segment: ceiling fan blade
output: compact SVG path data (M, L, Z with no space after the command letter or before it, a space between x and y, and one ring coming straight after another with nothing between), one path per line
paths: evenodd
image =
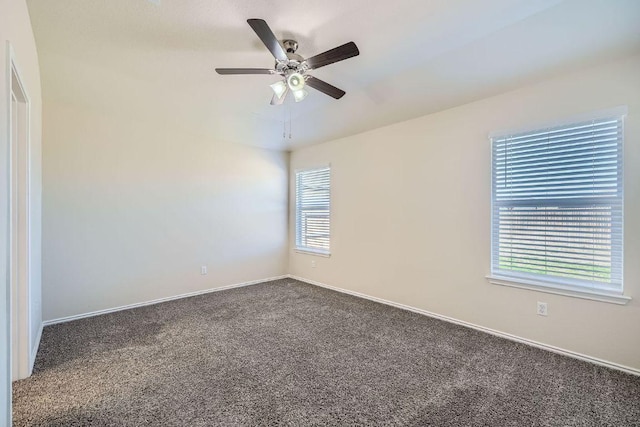
M268 69L250 68L216 68L215 70L218 74L225 75L233 75L254 74L275 74L275 70Z
M309 76L306 81L306 84L311 87L332 97L336 99L339 99L347 93L340 89L321 80L311 76Z
M307 59L305 61L310 69L315 69L337 62L359 55L359 51L354 42L349 42L345 44L325 52L319 54Z
M275 58L281 61L286 61L288 58L284 49L279 42L266 22L261 19L248 19L247 22L252 28L265 45Z

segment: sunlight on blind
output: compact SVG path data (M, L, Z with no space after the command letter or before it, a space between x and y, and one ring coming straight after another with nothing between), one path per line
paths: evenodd
M622 291L622 216L623 212L622 163L623 124L621 116L580 123L531 132L492 138L492 240L492 272L500 275L545 279L561 284L615 291Z
M296 172L296 247L299 249L328 254L330 247L330 167Z

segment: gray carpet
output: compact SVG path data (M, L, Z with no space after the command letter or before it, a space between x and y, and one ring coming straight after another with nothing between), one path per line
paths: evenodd
M409 312L291 280L281 280L45 327L33 377L14 383L14 426L247 426L270 425L313 426L335 425L418 426L640 426L640 378L571 359Z

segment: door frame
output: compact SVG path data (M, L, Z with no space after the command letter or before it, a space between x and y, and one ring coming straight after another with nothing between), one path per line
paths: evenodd
M9 274L11 347L10 358L12 381L28 377L32 372L31 353L31 281L30 272L31 250L30 244L31 230L30 200L31 192L31 152L30 123L31 102L12 46L7 40L7 78L8 110L9 174Z

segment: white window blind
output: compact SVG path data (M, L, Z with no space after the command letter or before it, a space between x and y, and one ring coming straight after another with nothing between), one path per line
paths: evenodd
M300 250L329 254L330 246L330 166L318 169L308 170L296 172L296 248Z
M537 280L549 284L622 293L623 215L623 117L611 117L535 131L492 138L492 274L496 275Z

